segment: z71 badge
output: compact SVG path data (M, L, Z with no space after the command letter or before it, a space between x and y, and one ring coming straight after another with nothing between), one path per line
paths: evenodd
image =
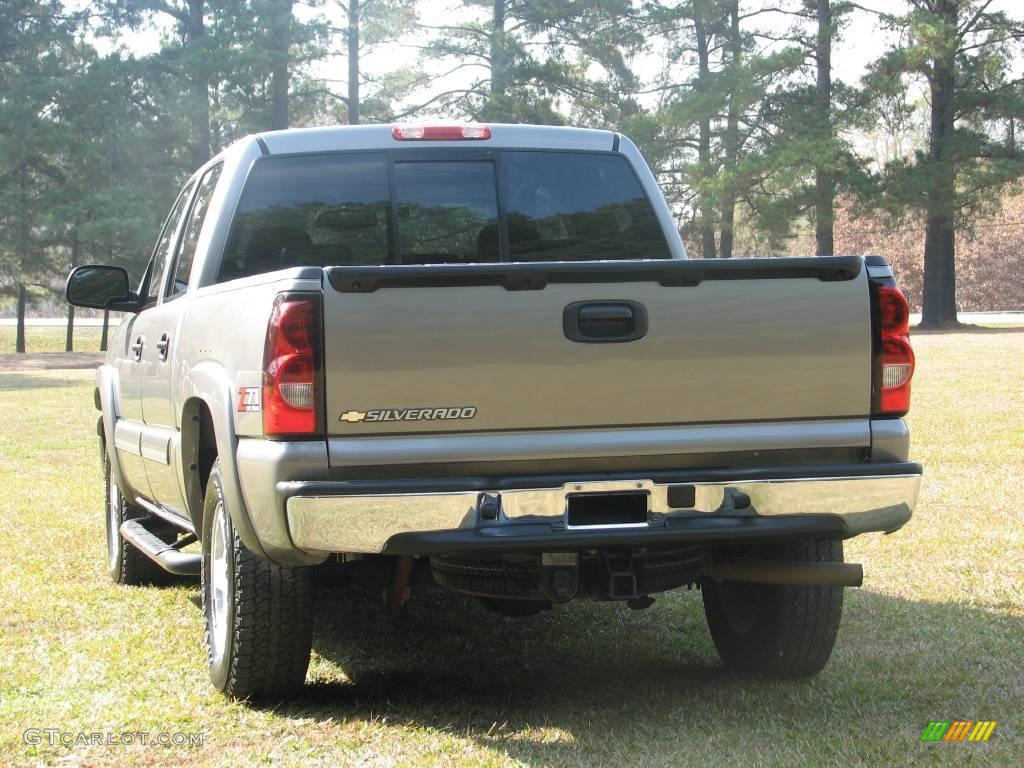
M392 422L411 421L472 419L476 413L476 407L444 407L440 408L375 409L366 411L350 410L340 414L338 421L353 423L366 422Z
M256 412L260 411L260 387L239 387L237 410L239 413L245 412Z

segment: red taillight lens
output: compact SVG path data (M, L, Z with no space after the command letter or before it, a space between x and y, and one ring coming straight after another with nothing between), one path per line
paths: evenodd
M415 141L464 140L486 140L491 138L491 130L488 126L472 124L465 125L396 125L392 127L393 138L397 140Z
M880 326L883 334L899 334L905 336L909 335L909 308L905 298L899 288L894 286L879 286L878 293Z
M910 405L911 383L915 362L909 338L909 307L901 291L894 285L878 285L876 291L879 332L878 377L878 392L876 412L881 415L900 416L908 412Z
M312 294L280 294L275 300L267 331L264 359L263 390L263 425L266 436L310 435L319 433L320 343L320 310L319 297Z

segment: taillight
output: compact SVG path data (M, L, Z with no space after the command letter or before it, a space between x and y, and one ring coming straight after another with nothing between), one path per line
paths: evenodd
M873 284L876 331L874 414L888 416L901 416L907 413L910 406L911 380L914 372L915 360L909 337L909 308L904 295L890 278Z
M428 141L433 140L486 140L491 138L491 130L488 126L473 124L466 124L462 125L396 125L392 127L392 135L395 140Z
M321 337L320 300L317 294L290 293L277 295L268 324L264 355L263 384L263 425L266 436L277 437L319 434L321 421L321 368L320 361Z

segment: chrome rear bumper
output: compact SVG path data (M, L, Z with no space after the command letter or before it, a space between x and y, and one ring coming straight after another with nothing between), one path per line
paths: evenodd
M669 479L591 479L532 487L485 486L479 481L434 490L429 483L417 489L412 482L368 489L363 484L339 482L279 483L278 492L284 496L289 534L295 546L310 553L416 553L416 535L422 535L425 549L444 549L445 533L473 534L447 538L453 546L472 548L473 540L491 549L537 547L549 550L590 547L605 540L609 546L649 546L683 540L742 539L745 531L756 536L793 535L802 530L847 538L868 531L895 531L909 520L920 488L921 466L907 463L838 468L808 477L779 469L773 478L770 470L742 473L736 481L719 478L689 480L681 472ZM574 494L624 493L646 494L648 514L645 522L608 525L572 526L567 515L568 501Z

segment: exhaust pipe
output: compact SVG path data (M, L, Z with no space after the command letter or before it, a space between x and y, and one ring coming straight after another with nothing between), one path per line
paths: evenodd
M768 560L742 559L713 560L704 572L716 581L733 581L780 585L807 586L831 586L858 587L863 585L863 569L861 564L848 563L810 562L787 562Z

